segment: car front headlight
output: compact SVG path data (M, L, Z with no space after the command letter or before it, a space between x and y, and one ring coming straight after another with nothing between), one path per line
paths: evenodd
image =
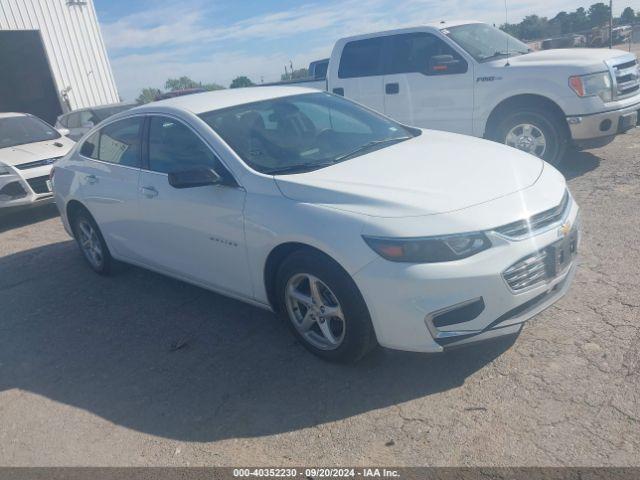
M386 238L367 236L362 236L368 246L385 259L396 262L413 263L432 263L453 261L467 258L491 247L491 242L483 232L418 238Z
M599 96L604 103L612 101L613 97L613 83L609 72L602 72L594 74L570 77L569 81L569 85L576 94L581 97L586 97Z
M0 163L0 176L8 175L12 174L12 170L7 166L3 164Z

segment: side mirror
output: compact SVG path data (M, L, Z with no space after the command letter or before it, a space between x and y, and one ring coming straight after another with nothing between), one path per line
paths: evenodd
M168 174L168 181L171 186L177 189L189 188L216 185L222 183L222 178L212 169L203 167L189 170L174 172Z
M453 55L446 54L448 55L436 55L432 57L429 62L429 70L428 74L433 75L457 73L464 73L467 69L464 61L455 58Z
M57 130L60 135L63 136L67 136L71 133L69 129L65 128L58 128Z

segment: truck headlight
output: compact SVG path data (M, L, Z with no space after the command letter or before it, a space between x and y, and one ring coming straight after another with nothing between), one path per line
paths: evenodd
M452 261L467 258L491 247L491 242L483 232L442 236L415 238L386 238L362 236L368 246L385 259L396 262L417 263L431 263Z
M7 166L2 164L0 164L0 176L8 175L12 174L12 170Z
M612 81L609 72L602 72L594 74L578 76L573 76L569 78L569 86L578 96L583 97L599 96L604 103L612 101L613 97Z

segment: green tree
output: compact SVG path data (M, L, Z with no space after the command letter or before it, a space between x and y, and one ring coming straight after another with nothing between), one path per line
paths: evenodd
M158 95L162 94L162 91L159 89L151 87L146 87L148 88L143 88L136 100L137 104L145 104L154 101Z
M553 36L563 34L572 33L572 27L570 14L564 11L560 11L553 19L549 20L550 32Z
M586 11L584 7L578 7L576 11L569 14L569 20L571 27L571 32L582 32L587 30L591 27L589 18Z
M287 72L286 74L282 74L281 76L281 80L284 81L300 79L308 78L309 77L309 73L308 68L299 68L301 69L293 70L293 72Z
M633 8L629 7L626 7L623 11L621 15L620 19L623 24L632 24L634 23L636 19L636 15Z
M548 36L549 29L549 23L546 17L540 17L537 15L530 15L525 17L519 26L520 37L524 39L539 39Z
M211 91L220 90L225 89L225 87L216 83L208 83L206 84L201 84L200 86L206 90Z
M254 86L255 85L248 77L244 76L239 76L232 80L229 88L238 88Z
M590 21L591 27L598 27L603 25L609 22L610 15L610 11L609 6L601 2L594 4L589 8L588 15Z
M165 89L172 91L201 87L201 83L197 82L186 76L184 76L177 78L172 78L168 79L165 83Z

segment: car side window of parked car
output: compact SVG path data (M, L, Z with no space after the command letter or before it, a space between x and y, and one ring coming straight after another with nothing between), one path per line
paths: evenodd
M450 46L442 40L431 34L422 32L405 34L393 35L386 39L389 52L385 56L388 60L384 68L384 74L421 73L428 75L441 75L465 73L468 69L466 61ZM434 57L442 60L442 56L452 56L451 62L434 65Z
M377 37L375 38L353 41L346 44L342 53L338 70L338 75L340 79L382 75L382 59L383 37Z
M100 131L95 132L86 139L82 145L80 150L80 154L85 157L94 159L98 159L98 150Z
M66 120L67 128L79 128L80 126L80 115L79 111L74 113L70 113L67 118Z
M83 156L110 163L131 167L140 167L141 145L141 132L143 121L144 120L140 117L121 120L110 124L88 137L83 144L80 152Z
M206 167L213 168L222 177L226 172L217 157L212 151L191 129L181 122L167 117L153 116L150 121L148 158L150 170L162 173L168 173L187 170L200 167Z

